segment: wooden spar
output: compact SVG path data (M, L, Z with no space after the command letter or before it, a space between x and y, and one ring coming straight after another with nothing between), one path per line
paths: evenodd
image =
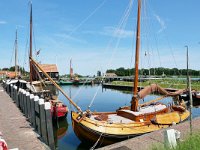
M190 120L189 118L190 122L190 133L192 136L192 112L193 102L191 90L191 80L189 74L189 66L188 68L189 64L189 57L188 46L184 46L187 48L187 57L186 55L187 63L187 90L189 90L189 94L190 102L189 100L190 108L189 106L190 116Z
M30 16L30 47L29 58L30 72L30 82L32 85L33 77L33 68L32 63L30 59L31 57L32 59L32 3L29 5L31 5Z
M163 99L163 98L167 97L166 94L165 96L161 96L155 99L145 103L141 104L139 104L140 107L151 104L152 103L154 103L158 101Z
M17 72L18 72L17 65L18 65L17 62L18 53L17 40L17 30L16 28L16 33L15 46L15 77L16 79L18 75Z
M137 96L138 92L137 86L138 88L138 77L139 73L138 69L139 65L139 57L140 41L140 24L141 8L141 0L138 0L138 9L137 24L137 28L136 41L136 45L135 60L135 71L134 86L133 93L134 95L131 102L131 110L133 111L137 111L138 104L138 100Z
M30 57L31 63L33 63L37 68L41 70L44 75L50 80L52 84L54 84L55 87L64 95L75 108L80 112L82 112L82 109L81 111L80 107L77 106L70 97L66 94L65 93L59 85L45 72L38 64L32 57Z

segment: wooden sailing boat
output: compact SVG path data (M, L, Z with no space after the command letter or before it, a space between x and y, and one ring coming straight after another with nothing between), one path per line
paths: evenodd
M53 95L52 92L53 94L52 90L49 90L47 86L46 88L45 81L39 81L36 79L40 78L38 67L34 64L31 58L32 58L32 5L31 3L30 18L30 49L29 54L30 72L30 82L27 83L27 87L31 93L33 93L39 96L43 96L44 99L50 101L51 103L51 107L52 117L55 118L62 118L67 116L68 110L67 106L62 103L62 102L57 99L57 96ZM39 69L44 73L42 74L46 73L43 69Z
M161 129L166 128L175 123L179 123L187 119L189 115L189 111L185 108L179 105L166 106L165 104L159 103L157 101L165 97L170 96L176 96L183 92L183 90L180 90L173 93L169 93L159 86L155 84L146 87L142 90L139 93L137 89L138 85L138 68L139 60L140 38L140 22L141 4L141 0L138 0L137 30L136 39L135 65L135 73L133 97L131 103L131 107L123 107L119 109L114 112L92 112L88 110L84 112L77 111L79 112L72 111L71 115L72 121L72 125L75 133L80 140L87 143L98 143L102 145L107 145L119 141L147 133ZM138 104L139 100L143 98L147 95L156 91L165 95L157 99L141 105Z
M70 80L60 80L59 83L61 85L91 85L92 83L92 81L84 81L79 79L77 74L76 76L73 72L72 63L72 59L70 59L70 75L69 73L70 77Z

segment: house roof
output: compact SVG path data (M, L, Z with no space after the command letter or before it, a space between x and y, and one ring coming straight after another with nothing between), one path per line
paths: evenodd
M10 78L15 78L15 76L16 76L14 71L0 71L0 75L4 75ZM18 72L17 74L19 74Z
M58 72L58 70L56 64L39 64L42 69L46 72ZM40 72L42 72L41 70Z
M118 76L114 73L106 73L106 76Z

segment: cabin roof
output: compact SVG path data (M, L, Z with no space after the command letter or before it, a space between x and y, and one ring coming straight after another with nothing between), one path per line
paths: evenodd
M57 65L55 64L39 64L42 69L46 72L58 72ZM42 72L41 70L40 72Z
M106 73L106 76L118 76L114 73Z

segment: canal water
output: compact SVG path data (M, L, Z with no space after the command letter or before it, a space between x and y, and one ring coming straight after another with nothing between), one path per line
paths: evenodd
M80 106L82 110L86 110L91 104L90 110L99 112L100 111L114 111L120 107L121 106L123 106L130 105L130 101L132 97L132 96L131 92L124 92L115 90L107 89L102 89L101 85L97 85L93 86L62 86L62 89ZM70 112L72 110L74 110L65 97L60 93L59 95L59 99L65 103L67 105L70 111L69 111L67 118L61 121L57 122L56 126L58 126L54 128L54 133L56 146L58 150L89 150L87 149L91 148L84 144L78 139L73 131L71 123L71 116ZM198 108L193 108L193 117L195 117L200 116L200 109ZM150 95L146 97L145 96L144 102L154 99L160 96L154 95ZM172 102L172 98L165 98L162 102L168 104Z

